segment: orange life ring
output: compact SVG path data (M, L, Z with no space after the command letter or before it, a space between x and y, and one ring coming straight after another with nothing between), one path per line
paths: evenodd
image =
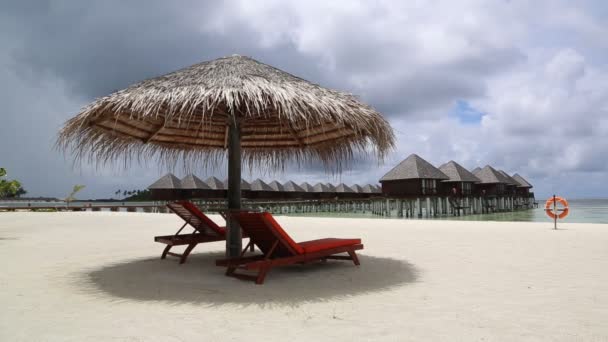
M569 215L569 206L567 201L563 198L556 196L548 199L545 204L545 211L548 216L552 219L559 218L557 219L562 219ZM558 214L555 212L553 212L554 202L555 202L555 204L559 203L565 208L558 210L562 212Z

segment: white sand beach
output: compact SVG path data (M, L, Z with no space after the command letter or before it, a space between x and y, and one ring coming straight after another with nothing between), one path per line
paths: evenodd
M199 245L185 265L179 265L176 259L159 260L163 246L153 242L153 235L171 234L181 225L180 218L170 214L108 213L0 213L0 341L285 341L608 341L608 225L580 224L562 224L562 230L552 231L550 223L526 223L278 217L279 221L297 241L326 237L361 237L366 248L360 253L361 267L341 261L273 269L262 286L223 276L223 269L215 266L213 260L222 256L223 242Z

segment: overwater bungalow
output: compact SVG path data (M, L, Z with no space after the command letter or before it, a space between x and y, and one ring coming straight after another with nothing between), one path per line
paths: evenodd
M435 195L439 193L438 182L449 179L449 177L425 160L413 153L383 176L380 180L382 192L385 195L396 197L409 197Z
M275 180L270 183L268 183L269 187L273 189L274 191L279 192L284 192L285 190L282 184L279 182Z
M334 190L338 198L355 198L356 194L354 190L345 184L341 183L335 187Z
M184 190L180 192L184 199L193 198L206 198L213 197L215 191L210 189L209 185L199 178L192 174L188 174L180 180L182 190Z
M304 182L299 185L305 192L310 192L310 193L314 192L314 190L313 186L306 182Z
M363 187L357 184L355 184L350 187L355 193L364 193Z
M252 182L250 184L249 198L254 199L270 199L276 197L276 192L270 185L266 183L262 180L258 178Z
M150 191L150 195L151 199L156 200L175 200L181 197L181 180L171 173L167 173L152 184L148 188Z
M279 182L275 180L269 183L268 184L271 189L272 187L273 193L271 194L271 198L276 199L286 198L286 194L283 185Z
M525 179L520 175L516 172L512 177L517 183L518 181L518 185L516 188L517 195L525 197L528 197L530 194L530 189L534 187Z
M227 188L226 184L219 179L213 176L207 178L204 182L209 186L211 195L209 196L212 198L225 198L227 193Z
M505 178L507 182L505 186L505 195L513 196L516 195L516 189L519 184L516 180L512 178L509 174L502 170L498 170Z
M313 190L312 193L314 194L315 198L320 198L327 199L336 197L334 192L335 188L332 186L328 186L328 184L324 183L318 183L313 186Z
M484 197L501 196L505 194L505 187L508 181L502 174L495 169L489 165L487 165L472 174L480 180L480 182L476 184L476 194L484 196Z
M376 192L377 190L375 186L368 184L363 186L362 187L362 192L367 194L371 194Z
M286 182L282 185L282 186L284 193L284 197L289 199L296 198L305 198L306 196L306 190L305 190L294 182L290 180Z
M450 178L440 182L441 186L441 192L443 195L458 196L469 196L473 194L473 188L475 183L479 183L482 181L462 166L454 161L450 161L438 167L440 168L438 169Z

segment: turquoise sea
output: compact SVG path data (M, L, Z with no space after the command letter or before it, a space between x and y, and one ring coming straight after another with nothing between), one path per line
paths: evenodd
M572 223L599 223L608 224L608 199L574 199L568 200L570 212L568 216L559 222ZM536 222L553 222L547 216L544 211L544 200L537 200L539 203L539 208L509 212L478 215L453 216L433 218L429 219L446 220L490 221L513 221ZM316 213L314 214L296 214L290 216L314 216L337 217L379 218L379 216L369 214L357 213ZM404 219L402 218L390 217L394 219Z
M568 217L560 222L581 223L599 223L608 224L608 199L569 199L570 212ZM449 220L493 221L516 221L539 222L551 222L543 210L544 200L538 200L540 208L511 212L476 215L468 215L457 217L452 216L446 217L432 218L430 219ZM288 214L292 216L342 217L361 218L387 218L380 216L372 215L369 213L311 213L309 214ZM60 207L65 206L65 202L31 202L31 207L44 206L55 206ZM28 202L10 202L0 201L0 208L3 206L19 206L28 207ZM155 204L152 202L124 202L125 205L134 206ZM123 202L104 203L96 202L92 206L98 205L109 204L119 205ZM73 202L73 205L87 205L92 202ZM404 219L402 218L390 217L393 219Z

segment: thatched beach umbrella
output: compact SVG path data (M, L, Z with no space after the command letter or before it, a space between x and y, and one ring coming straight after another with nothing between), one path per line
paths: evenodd
M340 172L344 162L351 159L355 153L372 148L380 159L394 146L394 137L391 127L380 114L351 95L322 87L247 57L235 55L194 65L162 76L142 81L93 102L74 118L68 121L59 136L59 146L72 151L77 159L101 163L120 161L125 163L153 159L172 168L179 159L191 167L198 164L215 165L224 158L228 158L228 209L240 209L241 160L251 166L282 168L289 162L299 163L316 159ZM241 231L229 219L227 249L230 256L238 256L241 248Z

